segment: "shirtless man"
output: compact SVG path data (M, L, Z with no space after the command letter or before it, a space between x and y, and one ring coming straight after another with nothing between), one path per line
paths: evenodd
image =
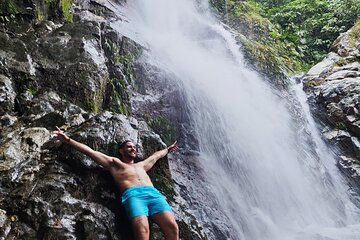
M104 167L109 170L119 188L122 193L121 199L132 225L136 240L149 240L149 229L148 216L150 216L154 222L158 224L161 230L164 234L167 240L179 240L178 226L170 207L165 198L159 191L155 189L147 173L159 159L165 156L170 152L177 150L178 148L175 142L164 149L156 152L143 161L135 163L134 161L137 155L136 146L129 140L124 142L119 145L119 152L121 156L121 160L118 158L109 156L94 150L88 146L72 139L57 127L57 130L53 132L56 139L62 143L66 143L75 149L85 154Z

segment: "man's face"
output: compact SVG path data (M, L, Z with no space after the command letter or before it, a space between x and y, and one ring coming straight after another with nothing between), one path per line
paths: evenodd
M135 159L137 155L137 152L135 144L131 142L127 142L121 149L119 149L120 154L125 158Z

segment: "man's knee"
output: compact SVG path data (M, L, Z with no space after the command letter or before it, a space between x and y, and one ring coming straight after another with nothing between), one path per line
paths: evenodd
M135 232L136 239L148 239L149 233L149 227L148 223L147 218L143 217L139 218L136 218L132 220L133 228L134 234Z
M138 225L140 226L136 226L135 229L136 232L141 235L148 235L149 233L149 226L143 225Z
M148 240L149 238L150 231L149 230L149 226L143 225L136 225L138 226L134 226L134 230L135 238L137 240Z
M177 235L178 235L179 231L178 225L175 220L174 221L170 221L168 224L168 228L170 232L171 230L172 234Z

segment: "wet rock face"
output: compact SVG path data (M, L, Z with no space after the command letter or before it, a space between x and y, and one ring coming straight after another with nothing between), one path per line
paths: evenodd
M63 238L68 239L121 239L119 228L114 225L121 220L121 209L118 203L119 195L109 174L97 165L89 165L90 160L66 146L57 146L51 139L50 131L43 127L24 126L8 134L2 140L0 147L2 154L0 164L0 181L2 221L3 227L0 236L9 239L15 238L32 239L38 238L43 239ZM55 93L47 93L36 101L26 116L30 119L36 119L30 123L45 126L50 123L44 120L48 124L41 124L35 121L51 114L56 115L57 109L62 111L61 104L65 113L62 118L63 122L69 124L69 129L77 129L83 139L91 139L91 143L95 145L98 150L107 151L106 147L118 138L128 136L137 137L137 130L133 129L125 116L107 112L90 118L91 114L61 99ZM107 122L107 130L94 133L94 129L105 121ZM79 114L88 119L83 126L79 127L78 116ZM42 103L41 107L36 107L38 101ZM123 132L111 132L117 128ZM70 134L80 138L76 133ZM109 138L110 134L114 138Z
M131 236L130 227L119 201L121 196L116 187L109 173L86 156L77 152L66 145L57 146L51 138L50 131L43 127L34 127L28 125L7 134L0 146L2 154L0 164L0 189L1 193L0 204L3 229L0 233L0 237L10 239L16 236L25 239L32 239L36 238L45 239L61 238L68 239L126 239ZM55 115L62 116L63 126L72 138L86 143L94 149L116 156L116 144L126 139L132 139L139 147L141 155L147 154L142 142L146 142L146 150L152 152L164 146L159 136L149 130L146 124L120 114L105 112L96 115L88 113L76 106L60 98L54 93L46 93L34 101L34 105L26 116L35 125L41 124L35 119L44 119L44 116ZM55 109L63 110L64 114L60 115ZM36 107L39 102L43 104Z
M359 177L358 170L360 162L359 148L360 126L360 57L359 47L360 45L359 25L357 25L339 37L334 43L329 54L324 60L313 67L303 78L304 84L310 95L317 110L315 114L328 124L329 128L325 129L324 135L328 140L336 145L344 151L344 155L339 160L339 164L345 173L353 179L354 187L359 190Z
M14 110L15 98L16 95L13 89L12 82L9 78L3 75L0 75L0 114L3 115L9 111L13 111Z
M13 23L11 22L3 26L4 31L0 33L0 69L6 77L12 79L14 90L18 93L30 92L33 96L42 91L51 89L58 92L60 96L65 96L75 104L87 110L97 112L104 108L117 108L113 110L121 112L129 102L128 93L124 90L129 84L128 76L123 72L130 72L131 65L126 63L126 59L123 55L132 53L135 57L141 49L136 43L125 37L111 27L109 18L116 20L121 19L113 11L117 8L109 2L79 1L78 5L74 5L74 22L58 22L34 20L34 24L30 24L23 20ZM117 100L104 98L105 93L108 96L117 96ZM18 96L21 107L24 99ZM123 109L118 109L120 104ZM112 10L107 6L112 6Z
M153 79L147 75L135 74L137 58L143 49L140 45L121 34L121 30L112 28L111 21L122 21L117 13L124 1L73 1L72 17L73 21L62 21L61 12L53 12L51 7L29 0L27 5L29 14L25 16L25 12L21 12L14 22L2 23L0 34L0 239L132 239L131 227L120 204L120 195L109 173L86 156L72 149L68 145L56 145L50 135L57 125L73 138L109 155L118 156L117 143L129 139L137 143L139 158L143 158L165 146L163 141L144 120L148 121L162 113L178 123L180 118L175 114L178 100L174 87L165 93L166 98L162 98L162 87L152 88ZM176 200L177 196L173 184L167 159L163 159L149 173L156 187L163 192L174 207L174 212L178 220L182 239L204 239L194 217ZM144 104L140 96L149 96L155 93L160 97ZM166 125L164 132L171 132L169 139L174 140L174 125ZM153 239L162 239L159 229L153 226L152 231ZM41 19L35 19L36 8L42 10ZM163 125L164 121L152 120L153 126Z

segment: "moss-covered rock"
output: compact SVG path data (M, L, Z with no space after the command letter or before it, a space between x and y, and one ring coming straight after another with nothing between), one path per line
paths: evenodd
M359 83L360 77L359 45L360 45L360 26L359 21L355 26L343 34L332 44L331 51L325 59L314 66L310 70L303 78L305 89L310 96L309 100L313 105L313 113L323 121L326 125L324 133L325 138L332 144L339 148L342 156L339 159L338 165L345 174L352 186L351 187L353 192L359 192L360 187L358 185L359 175L355 174L360 163L359 144L360 131L359 108L360 104L359 99L360 87Z
M217 10L223 11L223 17L229 26L230 26L240 33L239 41L242 43L244 52L246 57L253 66L262 73L263 73L278 85L282 86L287 84L287 74L302 71L309 67L301 61L300 61L298 52L291 50L295 48L291 42L283 42L280 35L278 27L261 15L261 9L255 1L243 1L231 0L229 1L211 1Z
M22 1L23 0L4 0L0 2L0 21L3 22L7 22L15 18L15 15L20 13L23 12L24 12L25 8L23 7L25 7Z
M350 46L354 48L356 47L356 43L358 43L360 39L360 19L354 26L351 30L349 34L349 36Z
M161 137L166 144L170 144L175 140L177 139L179 135L178 130L174 123L173 123L165 117L163 116L157 116L151 117L147 116L147 122L151 128L152 129L161 136Z
M109 82L107 86L103 104L103 108L109 110L129 115L131 113L130 100L128 90L133 83L134 75L134 67L135 61L141 51L142 47L133 41L121 35L110 29L105 29L104 36L102 39L102 47L107 58L106 64L108 68L109 75L111 80Z
M129 99L126 91L126 85L124 81L124 80L115 78L110 80L110 82L107 86L107 87L103 104L103 108L106 109L110 110L114 112L121 113L125 115L129 115L130 114Z
M49 20L61 22L61 21L72 22L73 16L71 9L73 2L72 0L5 0L0 3L0 21L4 22L8 22L13 21L17 18L20 19L30 19L39 22L46 20Z

